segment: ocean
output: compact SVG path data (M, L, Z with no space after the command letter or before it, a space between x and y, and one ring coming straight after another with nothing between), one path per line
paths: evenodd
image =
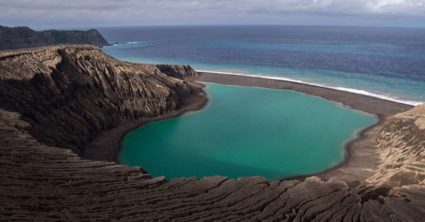
M377 97L409 104L416 105L425 101L425 29L413 28L321 27L295 26L165 26L155 27L131 27L99 28L99 30L112 45L102 49L107 53L119 59L137 62L150 63L189 64L197 70L211 71L278 78L319 85L333 88Z

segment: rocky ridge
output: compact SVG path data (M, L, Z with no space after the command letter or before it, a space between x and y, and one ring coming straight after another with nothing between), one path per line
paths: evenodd
M377 136L380 165L368 179L354 182L335 177L329 179L321 176L270 182L258 176L233 180L224 177L184 178L169 181L161 177L153 177L138 168L131 168L111 162L85 160L67 147L80 152L82 145L105 129L144 115L155 115L177 109L184 99L197 89L183 80L167 76L167 72L155 66L120 62L89 46L59 46L46 48L0 53L0 107L0 218L4 220L33 221L82 220L113 220L136 221L144 220L211 221L221 220L234 221L422 221L425 214L424 154L425 132L425 105L386 119ZM183 70L177 67L170 70Z
M159 70L156 66L121 62L110 57L103 53L95 47L88 46L60 46L34 49L30 50L18 50L17 53L0 52L0 68L2 72L0 78L0 103L3 108L21 113L23 119L31 124L30 132L36 139L48 145L71 148L78 153L83 153L82 148L102 131L112 128L122 123L142 117L156 116L169 111L179 108L185 98L198 89L177 78L171 78Z

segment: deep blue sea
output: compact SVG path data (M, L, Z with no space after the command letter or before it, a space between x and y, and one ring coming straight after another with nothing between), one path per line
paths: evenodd
M107 53L119 59L135 62L151 63L188 64L198 70L204 70L282 78L330 87L393 100L411 104L418 104L425 101L425 29L407 28L384 28L334 27L278 26L164 26L160 27L137 27L99 28L99 30L112 45L103 49Z

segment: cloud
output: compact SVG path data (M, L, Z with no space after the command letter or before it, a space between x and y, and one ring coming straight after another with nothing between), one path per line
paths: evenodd
M420 15L425 16L425 0L272 0L260 7L268 9L267 12L302 12L313 13L336 14L359 15L401 15L405 16L412 15ZM247 6L255 10L258 5L251 4Z
M425 0L270 0L266 1L260 0L119 0L24 0L1 0L0 5L0 21L9 24L60 25L79 24L93 25L112 24L153 24L220 23L236 23L240 21L251 22L260 20L266 23L269 20L283 18L295 18L294 15L300 15L300 18L307 17L328 16L355 16L397 19L396 16L417 18L425 18Z

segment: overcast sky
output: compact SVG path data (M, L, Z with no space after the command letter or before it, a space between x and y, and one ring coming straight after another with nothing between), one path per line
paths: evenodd
M114 26L157 25L231 24L256 24L309 25L343 25L366 26L416 26L425 27L425 0L196 0L51 0L0 0L0 25L17 26L25 25L40 29L47 28L66 28Z

